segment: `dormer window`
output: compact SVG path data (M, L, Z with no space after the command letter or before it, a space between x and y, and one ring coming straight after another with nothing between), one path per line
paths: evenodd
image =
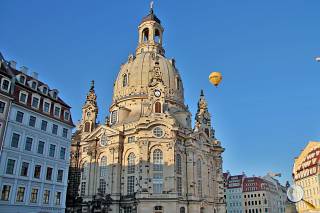
M48 91L48 88L47 87L43 87L42 91L44 95L45 94L46 95Z
M123 87L129 86L128 85L128 74L124 74L123 77L123 81L122 84L123 82Z
M18 80L20 80L18 81L22 84L25 84L26 78L24 75L20 75Z
M57 99L57 93L58 92L54 91L52 97L55 99Z
M69 111L64 111L64 120L69 121L70 119L70 115Z
M37 82L33 81L32 80L31 87L34 91L35 90L37 89Z
M2 78L1 83L1 89L6 92L9 92L10 86L10 80L5 78Z

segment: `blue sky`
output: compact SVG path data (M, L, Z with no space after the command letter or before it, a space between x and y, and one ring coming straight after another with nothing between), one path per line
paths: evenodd
M167 58L175 58L184 83L186 101L194 116L200 91L203 87L208 101L216 134L226 149L224 156L224 169L236 174L244 171L248 175L264 175L267 171L282 172L281 182L290 179L293 161L309 140L320 140L320 96L319 92L320 64L315 62L314 57L320 54L320 27L319 0L271 0L267 1L247 0L227 0L176 1L163 0L155 2L155 12L161 20L164 27L164 46ZM137 42L137 27L143 16L148 13L149 1L145 0L127 1L89 1L73 0L39 1L1 0L1 11L0 50L8 60L16 60L19 66L24 65L39 73L39 79L48 83L51 88L59 88L61 95L73 108L72 113L74 121L78 121L91 78L95 80L100 110L99 119L103 120L108 111L112 96L112 87L120 66L135 49ZM208 76L211 71L220 71L223 75L223 81L217 89L208 82Z

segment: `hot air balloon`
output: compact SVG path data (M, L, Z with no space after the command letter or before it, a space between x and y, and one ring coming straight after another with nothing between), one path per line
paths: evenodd
M217 87L221 81L222 80L222 76L220 72L213 72L209 75L209 79L212 84Z

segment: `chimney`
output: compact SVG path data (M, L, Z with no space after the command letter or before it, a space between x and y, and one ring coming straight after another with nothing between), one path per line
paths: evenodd
M25 74L27 74L28 70L29 69L25 66L21 66L23 67L20 67L20 71Z
M32 76L33 78L38 80L38 73L36 72L32 72L31 78Z
M10 67L14 69L16 69L17 62L13 60L12 59L9 63Z

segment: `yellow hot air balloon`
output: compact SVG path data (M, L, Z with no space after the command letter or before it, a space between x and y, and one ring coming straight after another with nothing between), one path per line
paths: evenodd
M220 72L213 72L209 75L209 79L212 84L217 87L221 81L222 80L222 76Z

